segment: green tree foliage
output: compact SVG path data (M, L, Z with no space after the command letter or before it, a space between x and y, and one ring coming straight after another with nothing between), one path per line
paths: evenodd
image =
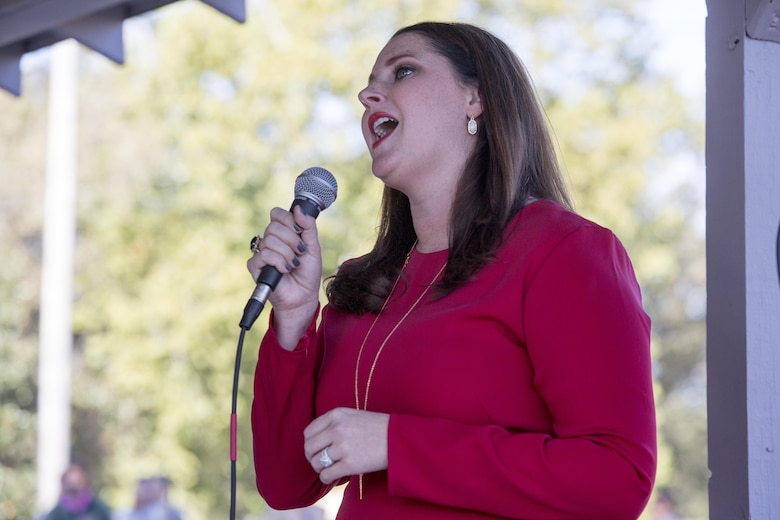
M679 179L679 159L701 155L701 124L667 79L644 66L653 42L629 0L421 1L251 1L248 23L239 25L198 3L179 3L128 24L128 60L121 69L85 52L82 65L77 290L74 322L77 356L74 380L73 452L91 462L104 495L116 508L130 507L136 478L164 472L174 480L172 497L194 520L224 516L228 505L230 396L240 313L253 285L245 269L249 237L264 228L271 206L289 204L296 174L314 164L330 169L339 179L338 201L319 218L326 273L332 273L341 260L364 252L373 239L381 186L373 179L359 128L361 107L356 98L380 48L397 27L425 19L474 21L510 42L527 64L542 93L580 212L615 231L629 250L643 287L646 306L653 319L661 461L658 484L675 488L687 518L706 518L706 469L703 394L703 237L693 224L700 200L690 182ZM3 193L0 208L0 237L6 245L0 277L0 349L4 369L0 378L0 518L27 518L34 487L36 364L45 91L36 77L26 77L24 98L0 97ZM264 508L254 488L249 419L256 348L268 318L262 315L247 336L240 377L238 455L239 518Z
M26 499L35 488L37 361L37 336L41 237L43 170L41 152L46 146L46 107L45 78L37 74L26 77L29 95L22 101L0 91L0 198L0 354L0 519L32 518L33 503Z

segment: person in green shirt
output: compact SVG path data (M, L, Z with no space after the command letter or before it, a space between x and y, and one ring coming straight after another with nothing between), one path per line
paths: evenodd
M96 494L91 487L87 471L84 466L77 463L70 463L64 472L61 479L61 493L58 503L43 519L48 520L111 520L111 510Z

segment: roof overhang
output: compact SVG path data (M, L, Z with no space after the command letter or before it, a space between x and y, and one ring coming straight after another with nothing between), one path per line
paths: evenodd
M24 54L72 37L84 45L120 64L124 63L123 24L125 19L147 12L178 0L0 0L0 87L16 95L21 94L21 72L20 63ZM244 22L246 18L245 0L200 0L239 22Z

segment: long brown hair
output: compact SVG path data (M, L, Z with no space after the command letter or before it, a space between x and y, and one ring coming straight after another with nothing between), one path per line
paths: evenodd
M422 22L398 30L394 35L416 33L426 37L434 49L449 61L456 76L465 84L477 84L484 113L480 116L475 149L466 163L457 188L450 221L448 261L442 280L437 287L438 296L446 295L471 279L478 270L492 259L501 242L504 230L509 222L531 198L553 200L569 208L571 204L558 162L545 115L531 79L521 61L505 43L491 33L473 25L461 23ZM330 304L339 310L356 314L379 311L408 252L416 241L408 198L402 193L386 186L383 193L377 240L372 250L364 256L344 263L328 284L326 290Z

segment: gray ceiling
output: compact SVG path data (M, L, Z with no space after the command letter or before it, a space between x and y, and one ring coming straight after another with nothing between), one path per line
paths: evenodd
M16 95L21 95L21 80L20 61L24 54L69 38L74 38L82 44L120 64L124 62L124 54L122 26L124 20L174 2L178 0L0 0L0 87ZM245 22L245 0L200 0L239 22Z

